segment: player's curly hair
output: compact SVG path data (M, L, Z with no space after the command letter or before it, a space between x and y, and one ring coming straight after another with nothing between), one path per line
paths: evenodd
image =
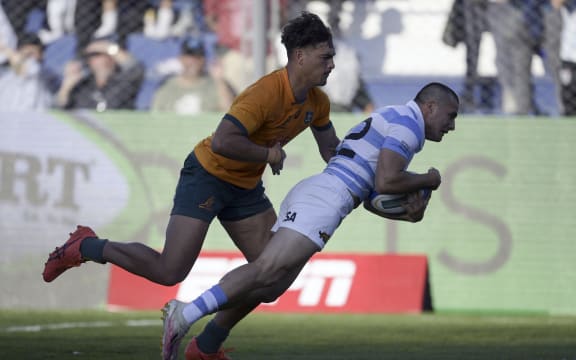
M289 21L282 29L281 41L285 47L289 57L293 49L316 45L327 41L332 42L332 34L330 30L317 15L306 11L303 11L299 16Z

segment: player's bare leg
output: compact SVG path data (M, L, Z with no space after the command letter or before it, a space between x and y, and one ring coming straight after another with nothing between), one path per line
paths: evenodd
M227 296L227 303L232 306L237 303L242 302L245 297L256 291L263 291L267 288L273 286L287 277L306 263L318 250L318 246L307 237L294 230L286 228L280 228L275 234L258 259L251 263L243 265L229 272L220 280L219 285Z
M204 316L212 313L219 309L237 306L244 303L247 297L257 291L262 291L275 285L297 270L318 251L318 246L307 237L294 230L286 228L280 228L273 237L260 256L253 262L240 266L229 272L215 285L183 308L183 315L189 326Z
M118 266L132 273L146 278L157 283L170 286L176 284L184 279L192 267L200 251L210 224L201 220L179 215L171 215L167 228L164 249L160 252L141 243L123 243L99 239L93 231L86 227L80 227L63 246L56 249L50 256L45 266L44 277L45 281L52 281L62 273L73 266L78 266L87 259L102 263L109 262Z
M228 272L219 282L188 304L175 300L171 300L164 309L164 328L162 341L163 347L163 358L166 360L176 358L180 342L184 337L191 325L203 317L216 311L225 306L245 306L246 297L255 291L263 290L271 287L280 282L295 271L299 271L300 267L318 250L318 246L307 237L292 229L280 228L275 234L257 259ZM193 339L187 348L187 359L202 359L202 349L198 349L196 339ZM217 351L208 356L213 358L227 359L219 347ZM196 350L196 354L191 352ZM221 316L225 316L224 312Z
M258 258L268 242L272 234L270 230L276 220L276 215L273 209L271 208L264 212L239 221L222 221L221 223L235 244L245 257L248 262L251 262ZM209 354L221 352L221 346L228 336L231 329L254 309L261 302L253 300L242 304L236 307L220 311L216 315L214 319L210 321L199 335L191 340L186 349L186 355L187 359L199 358L198 352Z
M187 360L215 359L224 360L231 360L227 355L228 350L222 347L231 329L241 320L263 302L271 302L286 291L296 278L305 264L304 263L294 269L291 273L271 287L257 290L252 292L244 298L242 303L234 307L221 310L217 312L215 317L207 324L201 334L191 339L186 348L185 354ZM187 331L188 327L182 327ZM202 343L202 349L198 346ZM181 308L174 311L182 310L182 306Z
M165 246L161 253L145 245L138 243L122 243L114 242L105 247L103 255L104 259L123 268L128 271L157 283L169 286L174 285L182 281L188 274L199 254L210 224L201 220L179 215L172 215L167 226Z

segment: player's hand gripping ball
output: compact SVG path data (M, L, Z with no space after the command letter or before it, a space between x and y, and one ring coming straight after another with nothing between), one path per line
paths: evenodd
M397 215L403 215L406 211L402 204L406 203L408 194L380 194L373 191L365 201L369 201L373 208L384 214ZM420 191L422 196L426 199L431 196L431 189L422 189Z

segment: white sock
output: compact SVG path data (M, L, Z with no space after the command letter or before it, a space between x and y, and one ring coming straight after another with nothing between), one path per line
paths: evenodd
M184 318L191 324L204 316L212 313L218 310L219 307L227 302L227 297L219 285L215 285L210 289L206 291L197 298L185 306L183 313Z

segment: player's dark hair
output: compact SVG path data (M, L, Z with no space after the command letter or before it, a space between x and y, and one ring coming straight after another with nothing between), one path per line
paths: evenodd
M421 104L425 103L429 101L454 101L459 104L459 98L457 94L448 86L444 84L437 82L431 82L424 86L417 94L414 99L415 103Z
M282 29L281 41L285 47L289 58L293 50L297 48L301 48L309 46L313 46L325 42L332 42L332 35L330 30L317 15L309 12L303 11L299 16L289 21Z

